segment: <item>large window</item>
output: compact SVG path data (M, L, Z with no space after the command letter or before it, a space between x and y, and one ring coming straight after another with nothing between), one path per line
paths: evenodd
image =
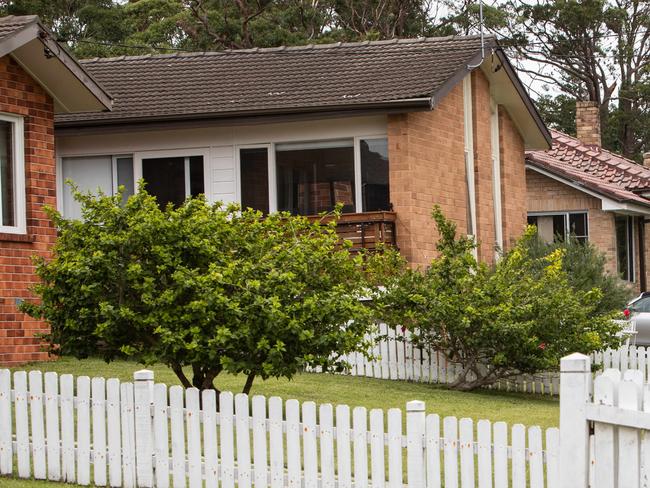
M562 213L553 213L529 214L528 219L528 225L536 225L539 237L548 243L566 240L568 235L580 242L586 242L588 239L588 219L587 212L564 212Z
M17 233L26 233L25 186L24 157L24 135L22 118L0 114L0 232Z
M633 238L633 226L634 218L630 216L615 216L615 223L616 242L617 260L617 269L620 277L627 281L633 282L635 278L634 243Z
M284 143L252 148L239 148L239 175L241 203L244 208L250 207L265 212L277 210L303 215L311 215L331 211L339 203L345 213L365 211L390 211L388 144L385 137L364 138L290 143Z
M294 214L309 215L333 210L336 204L343 204L343 212L355 212L355 172L353 139L331 141L281 144L276 145L276 161L278 209L282 211L288 211Z
M146 184L147 191L156 198L159 205L163 207L170 203L176 206L181 205L187 197L194 196L204 193L204 167L203 156L181 156L179 157L163 157L142 159L142 176Z
M126 200L134 191L133 160L132 156L108 156L72 157L66 157L62 159L62 176L64 181L70 180L83 192L89 191L93 193L101 192L107 195L116 194L119 186L124 186L123 199ZM62 198L62 214L68 218L81 218L81 209L79 203L74 200L71 187L64 183Z

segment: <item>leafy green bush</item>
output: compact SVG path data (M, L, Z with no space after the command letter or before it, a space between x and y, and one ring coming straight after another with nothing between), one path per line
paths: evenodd
M121 195L113 197L75 193L83 208L83 221L63 219L57 212L50 212L60 233L50 261L39 260L36 273L43 281L34 288L39 301L24 304L23 309L32 316L46 319L52 327L48 338L53 353L79 357L98 355L109 361L124 354L145 364L161 361L171 367L186 387L213 388L215 378L223 371L248 375L245 391L249 391L255 377L290 377L306 366L318 366L326 370L342 369L344 353L365 350L364 336L372 322L371 311L356 298L365 291L362 257L352 257L335 233L336 219L326 225L286 214L267 215L232 206L209 205L203 198L191 199L178 208L159 209L155 199L142 190L121 205ZM191 380L181 369L186 366L192 367Z
M440 254L425 271L413 270L404 265L400 273L387 281L386 286L378 295L376 302L380 316L392 325L401 325L412 331L420 344L445 353L461 370L458 380L450 385L454 389L468 390L489 385L500 379L523 373L532 373L558 368L560 357L575 351L586 353L618 344L618 327L612 322L610 314L599 311L603 291L596 288L584 290L573 287L563 265L564 251L559 249L545 256L534 256L529 252L531 239L535 239L534 229L530 228L511 251L507 253L493 266L478 262L472 253L476 244L465 236L456 237L456 226L444 217L439 208L435 208L433 214L440 236L437 248Z
M634 293L630 285L621 280L617 276L606 271L606 257L590 242L582 243L573 238L552 243L546 243L538 235L525 241L528 253L540 263L538 259L560 250L563 255L562 268L567 274L568 281L572 288L586 292L595 288L600 289L602 293L596 309L597 313L621 311L632 297Z

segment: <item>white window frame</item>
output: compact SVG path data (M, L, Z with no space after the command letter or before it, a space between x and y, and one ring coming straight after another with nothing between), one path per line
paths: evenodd
M183 157L185 160L185 191L186 197L190 196L189 185L189 157L199 156L203 157L204 173L204 195L211 195L209 153L209 148L188 148L186 149L160 150L148 151L139 151L133 153L134 182L135 187L134 191L138 192L138 182L143 179L142 164L143 160L147 159L166 158L172 158Z
M562 215L564 218L564 228L565 238L571 235L570 230L570 223L569 216L571 215L582 214L586 215L586 236L576 236L579 237L585 237L588 243L590 239L590 235L589 210L573 210L571 211L550 211L528 212L526 217L532 217L557 216Z
M15 218L16 221L14 226L0 225L0 233L15 234L27 234L26 215L26 181L25 168L24 145L24 117L11 114L0 113L0 120L8 122L13 125L13 138L12 142L13 146L13 166ZM0 212L2 212L2 203L0 199Z
M268 177L269 213L278 212L277 174L276 157L276 146L283 144L292 144L304 142L319 142L336 141L346 139L353 140L354 167L355 187L355 213L361 213L366 211L363 209L362 186L362 181L360 143L361 140L369 140L388 139L387 134L382 134L373 133L358 135L321 138L312 138L301 140L281 140L265 143L235 145L235 161L236 199L241 205L241 160L240 151L243 149L259 149L263 148L267 149L268 161Z

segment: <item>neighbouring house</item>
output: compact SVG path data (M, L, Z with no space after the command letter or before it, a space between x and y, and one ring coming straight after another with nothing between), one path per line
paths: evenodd
M479 258L491 262L497 248L505 248L524 231L526 223L526 183L524 150L548 150L552 139L506 56L493 37L447 37L212 52L81 60L81 66L113 96L113 110L100 112L91 107L84 113L60 113L55 116L56 156L56 203L65 217L79 217L79 208L65 182L69 178L82 189L114 194L121 185L130 195L141 178L161 204L182 202L189 195L205 194L209 201L235 202L266 212L281 210L312 216L343 203L344 214L339 224L340 233L359 248L373 248L379 241L397 246L413 266L426 266L434 256L437 236L430 212L436 203L458 224L459 231L477 237ZM10 305L16 321L28 321Z
M17 307L20 301L30 296L29 287L34 281L32 256L46 256L56 237L56 231L43 210L44 205L56 206L56 168L54 126L55 114L106 110L111 107L111 99L103 89L54 39L51 34L34 16L18 17L0 17L0 363L22 362L45 358L35 334L46 331L45 325L18 312Z
M528 198L528 223L537 226L539 235L549 242L572 234L579 240L589 240L606 255L608 271L631 283L635 290L646 291L648 282L647 255L650 248L649 239L646 235L645 224L650 214L650 158L648 153L643 165L601 148L599 109L595 102L577 102L577 138L552 130L553 144L550 150L535 150L526 152L526 175Z

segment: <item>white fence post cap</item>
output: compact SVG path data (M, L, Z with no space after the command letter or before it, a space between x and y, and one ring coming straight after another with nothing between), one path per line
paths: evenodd
M407 402L406 408L407 412L424 412L425 410L425 401L414 400L412 401Z
M591 362L590 357L580 353L573 353L567 356L566 356L561 359L561 372L591 372Z
M152 370L142 369L143 370L136 371L133 376L134 377L134 381L152 381L154 378L154 373Z

